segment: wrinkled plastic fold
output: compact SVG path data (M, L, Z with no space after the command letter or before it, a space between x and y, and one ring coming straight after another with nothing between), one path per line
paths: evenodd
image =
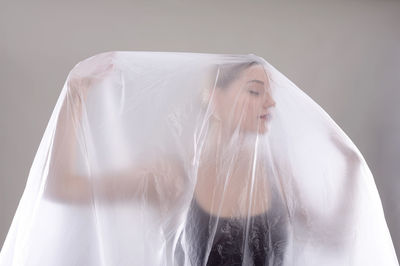
M98 54L79 62L69 73L41 141L28 176L26 186L0 254L0 266L56 266L193 265L294 265L298 266L377 265L394 266L398 263L374 179L362 155L350 139L322 108L286 77L264 59L253 54L214 54L173 52L119 51Z

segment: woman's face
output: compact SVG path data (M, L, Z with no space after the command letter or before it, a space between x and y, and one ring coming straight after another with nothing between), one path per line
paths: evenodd
M243 70L239 78L232 82L229 87L224 89L216 88L215 93L215 108L216 114L220 119L223 126L232 132L238 128L241 133L247 132L263 134L267 131L267 125L271 119L270 112L271 112L270 108L274 106L275 102L272 98L268 79L262 65L254 65L244 70Z

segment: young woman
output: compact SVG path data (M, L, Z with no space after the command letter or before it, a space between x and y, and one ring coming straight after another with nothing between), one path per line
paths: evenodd
M215 88L206 88L207 99L202 99L210 103L213 109L210 121L210 128L199 163L196 185L194 191L194 200L197 213L190 213L192 223L196 223L198 227L193 229L193 225L189 226L194 234L207 231L202 227L208 227L214 217L219 217L219 228L233 223L242 228L247 218L257 220L257 227L252 240L262 241L252 253L257 265L264 265L269 258L266 249L276 252L275 260L281 262L286 235L284 223L279 224L279 235L270 233L267 214L271 207L272 191L262 164L253 169L254 152L245 150L244 140L249 135L256 136L267 132L272 109L276 104L271 95L268 78L262 65L256 61L249 62L220 65L216 70L217 77ZM143 193L154 204L159 205L168 201L172 205L184 190L184 171L177 161L170 157L157 159L123 172L113 173L113 178L90 179L89 176L76 176L71 169L76 158L76 143L75 128L72 123L80 123L68 117L71 112L66 109L65 102L61 111L53 149L53 158L46 193L55 200L83 203L90 203L92 195L90 192L93 185L99 188L105 200L114 200L132 196L143 197ZM224 239L215 232L213 236L194 236L190 239L202 241L194 244L198 246L202 257L196 257L195 265L199 265L208 256L209 265L232 265L243 262L243 233L236 232L238 238L233 241L225 238L233 237L231 232L225 232ZM70 78L71 96L76 98L72 100L78 104L74 106L78 118L82 116L82 104L91 86L109 72L113 66L106 58L104 64L99 63L93 73L80 78L79 70L84 71L84 66L79 66ZM210 255L205 254L205 245L212 239L216 240L210 251ZM238 134L237 142L231 143L233 134ZM232 160L228 166L223 163L228 157ZM250 247L254 248L255 243L250 243ZM224 252L216 251L224 247ZM162 172L169 172L166 177ZM274 236L271 242L270 234Z

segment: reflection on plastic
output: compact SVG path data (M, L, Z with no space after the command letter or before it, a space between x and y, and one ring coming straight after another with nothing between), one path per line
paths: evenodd
M93 56L78 63L70 72L60 95L35 157L25 189L0 255L0 266L19 265L61 266L82 265L88 266L135 265L325 265L399 265L395 253L373 177L363 157L353 143L323 109L264 59L253 54L243 55L159 52L108 52Z

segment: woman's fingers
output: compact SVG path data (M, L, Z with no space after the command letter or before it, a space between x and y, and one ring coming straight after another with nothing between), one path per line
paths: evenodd
M87 95L90 88L94 86L96 83L100 82L110 74L114 70L115 66L113 62L115 56L115 52L107 52L91 57L80 62L72 69L68 78L68 86L71 94L74 99L82 100L86 100Z

